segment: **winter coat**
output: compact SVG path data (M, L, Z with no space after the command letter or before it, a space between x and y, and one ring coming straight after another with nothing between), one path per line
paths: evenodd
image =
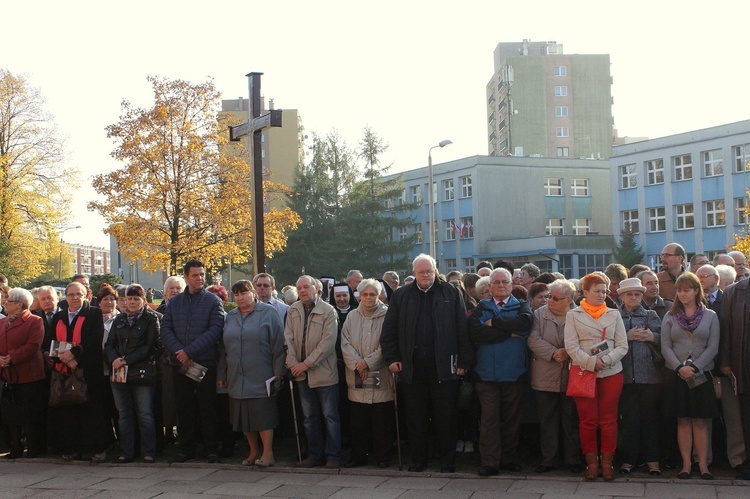
M306 377L310 388L327 387L339 382L335 346L338 333L338 321L335 308L318 298L307 320L304 363L310 368L294 380L301 381ZM297 301L290 306L287 312L286 323L284 331L285 344L287 348L286 365L290 369L301 361L302 344L305 321L305 314L304 307L301 301Z

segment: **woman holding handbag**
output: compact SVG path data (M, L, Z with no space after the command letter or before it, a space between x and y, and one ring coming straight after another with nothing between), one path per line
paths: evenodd
M613 461L618 437L617 419L619 398L623 388L622 359L628 350L627 338L623 322L619 312L606 306L607 282L601 273L593 273L585 276L581 282L583 297L579 306L567 313L564 332L566 350L571 359L571 370L568 383L568 394L579 379L595 377L593 397L581 396L574 397L579 416L579 432L582 449L587 463L586 480L596 480L599 470L598 454L601 450L601 474L606 481L614 479ZM601 449L597 445L597 429L601 434Z
M720 340L720 326L717 314L705 306L704 295L700 281L696 275L685 271L675 282L676 298L662 325L661 345L667 368L673 370L675 374L667 384L668 395L673 398L672 407L678 420L677 434L679 447L683 462L678 478L690 479L693 446L696 452L702 480L710 480L714 478L707 468L707 458L710 441L708 437L708 425L711 419L718 416L718 409L710 371L713 367Z
M141 451L144 463L154 463L156 451L156 439L154 413L154 389L156 381L156 358L158 349L159 327L159 316L146 304L144 287L132 283L126 290L127 304L126 311L118 315L113 322L105 349L105 357L112 367L113 377L119 372L125 376L111 382L115 403L119 413L119 439L121 454L116 460L117 463L128 463L133 461L135 453L135 421L137 417L141 438Z
M629 474L642 459L646 461L650 475L655 476L661 475L659 460L659 427L660 419L659 408L662 385L661 367L664 359L660 356L661 321L655 310L646 310L641 303L646 289L638 278L628 278L620 282L618 292L621 303L619 310L626 328L628 341L628 352L622 360L624 383L620 404L623 461L619 469L619 474Z

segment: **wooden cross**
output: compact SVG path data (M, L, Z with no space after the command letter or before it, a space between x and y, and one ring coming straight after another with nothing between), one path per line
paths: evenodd
M260 83L262 72L252 72L245 75L248 77L250 104L248 112L249 120L239 125L229 127L230 135L230 141L238 141L244 136L252 134L252 141L249 141L250 147L250 157L252 168L252 176L251 193L253 201L252 229L253 237L253 265L254 275L265 271L264 205L261 133L266 128L282 126L282 110L272 110L260 117L261 103Z

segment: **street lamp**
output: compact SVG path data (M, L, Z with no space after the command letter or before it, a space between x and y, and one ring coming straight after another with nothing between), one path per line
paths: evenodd
M59 261L59 265L58 280L61 280L62 266L63 241L63 236L64 232L69 231L67 230L79 229L82 227L80 226L77 226L73 227L68 227L63 229L60 233L60 242Z
M429 229L430 233L429 237L430 249L430 255L434 260L436 256L435 245L435 236L434 203L433 174L433 170L431 153L432 149L438 148L442 148L453 143L451 140L443 140L438 143L438 145L431 147L428 151L428 178L429 200Z

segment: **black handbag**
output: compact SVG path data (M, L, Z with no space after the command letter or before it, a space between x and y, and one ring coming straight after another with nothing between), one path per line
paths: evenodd
M474 395L474 389L473 385L471 381L465 377L462 377L459 383L459 388L457 397L456 406L458 410L468 410L471 406L471 402Z
M132 365L128 365L127 383L135 385L151 385L155 384L157 377L155 361L145 361Z
M80 369L74 369L70 375L63 374L54 369L51 374L49 406L61 406L82 404L88 401L88 386Z
M4 402L12 402L14 399L14 390L15 384L12 380L12 372L10 367L6 370L8 371L10 380L6 380L0 377L0 400ZM18 379L18 373L17 369L13 366L11 366L16 372L16 379Z

